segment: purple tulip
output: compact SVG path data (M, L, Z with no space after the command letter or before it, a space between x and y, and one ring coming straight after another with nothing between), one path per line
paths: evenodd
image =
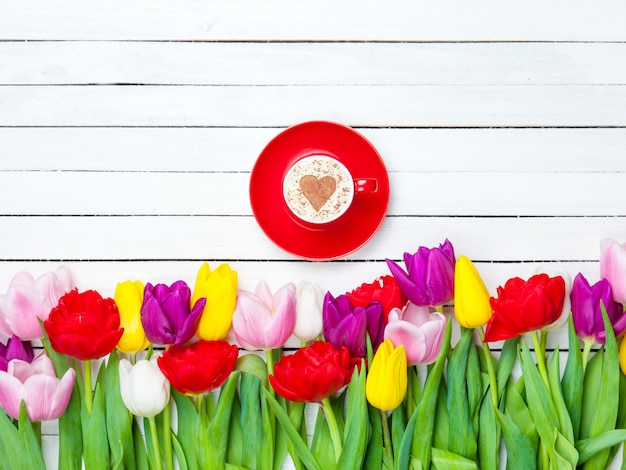
M574 325L578 336L582 339L599 343L604 343L606 339L606 334L603 321L600 301L604 304L609 319L612 325L616 336L620 336L626 329L626 317L621 305L613 300L612 288L607 279L603 279L591 286L583 275L579 272L574 281L571 294L572 313Z
M382 342L384 333L384 312L381 302L373 302L364 307L354 307L346 295L340 295L335 299L329 291L324 298L323 309L323 324L324 338L336 348L344 346L349 350L351 357L364 357L366 353L366 334L369 333L374 352Z
M205 298L198 299L190 310L191 290L184 281L176 281L169 287L164 284L153 285L147 282L144 291L144 298L141 310L141 319L147 338L154 344L164 345L181 344L185 343L193 337L197 329L198 323L206 302Z
M53 420L63 414L70 400L75 380L75 372L73 368L69 368L61 379L57 378L52 362L45 354L40 354L31 363L16 359L10 361L6 372L0 370L0 405L14 420L19 418L20 407L22 400L25 404L30 421Z
M7 372L8 363L14 359L18 359L30 363L34 357L34 352L30 341L21 341L20 338L15 335L8 339L6 346L0 342L0 371Z
M404 253L404 260L407 269L407 273L394 261L387 259L387 264L391 272L404 294L413 304L421 306L440 306L454 298L454 278L455 256L452 244L447 240L437 248L420 247L416 253L412 255L408 253Z

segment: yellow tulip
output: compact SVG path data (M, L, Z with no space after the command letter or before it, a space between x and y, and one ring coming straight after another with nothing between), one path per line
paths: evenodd
M237 283L237 272L232 270L228 264L221 264L211 272L208 263L203 263L198 272L192 298L192 305L200 298L206 298L206 303L200 319L197 334L201 339L210 341L223 339L227 334L231 326L233 313L236 305Z
M407 359L404 347L400 345L396 349L388 338L379 347L372 361L366 380L366 396L368 401L371 405L384 411L391 410L397 407L403 400L406 394L407 386Z
M470 259L466 255L462 255L456 260L454 282L454 306L455 316L459 324L466 328L474 328L479 327L487 323L491 317L493 312L490 302L490 295L481 277Z
M114 296L114 300L118 308L120 316L120 327L124 328L124 332L116 348L125 353L134 354L147 348L149 344L141 320L140 310L143 302L144 290L144 284L140 281L132 281L128 280L117 284Z

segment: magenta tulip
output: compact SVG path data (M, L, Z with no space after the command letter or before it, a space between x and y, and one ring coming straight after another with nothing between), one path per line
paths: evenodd
M580 272L575 278L571 294L572 316L577 335L582 339L596 343L604 343L606 339L606 333L602 316L601 303L604 304L608 317L613 327L616 336L622 335L626 329L626 316L621 304L613 300L612 288L607 279L602 279L592 286Z
M439 312L430 312L429 307L418 306L409 302L402 310L395 308L390 312L389 321L385 328L384 338L390 340L395 348L401 345L405 348L408 365L429 364L435 361L440 351L447 323L446 318Z
M18 359L30 363L34 357L34 353L32 345L30 341L22 341L15 335L8 339L6 346L0 342L0 370L6 372L10 361L14 359Z
M52 308L56 307L60 298L74 287L69 268L62 266L53 272L48 272L36 279L28 272L22 271L14 276L5 295L0 298L0 332L6 336L16 335L22 340L38 339L44 336L40 322L46 320Z
M454 278L455 256L452 244L447 240L437 248L420 247L416 253L412 255L408 253L403 254L407 271L403 270L398 264L391 260L387 259L387 265L402 291L411 302L417 305L438 307L453 299L454 293Z
M289 283L277 290L273 295L265 281L261 281L257 286L255 292L240 291L232 321L232 328L236 339L240 346L248 350L268 350L282 347L292 334L296 323L296 288L293 283Z
M601 253L600 256L600 277L607 279L611 286L614 300L621 303L626 303L626 244L621 244L613 240L607 239L603 239L600 244Z
M70 400L75 379L75 372L73 368L68 369L61 379L57 378L51 360L44 354L40 354L30 363L16 359L9 362L7 372L0 371L0 404L9 416L18 420L21 402L24 401L30 421L52 420L57 418L63 414Z

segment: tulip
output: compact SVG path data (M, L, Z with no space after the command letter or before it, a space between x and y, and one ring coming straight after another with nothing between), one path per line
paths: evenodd
M153 285L149 283L145 285L143 304L141 308L141 320L147 336L150 342L161 345L182 344L188 342L195 334L206 300L202 298L196 301L191 309L190 301L191 297L191 290L184 281L178 280L170 286L163 284Z
M198 337L205 340L221 340L226 336L231 326L233 313L236 305L236 299L238 279L237 272L232 270L228 264L221 264L211 272L208 263L203 263L197 274L196 281L192 297L192 305L202 298L206 298L206 303L200 317L197 332Z
M403 346L405 350L408 365L412 365L433 363L437 358L442 344L447 322L445 316L438 312L430 312L428 307L414 305L410 302L402 309L393 309L389 316L389 321L384 330L384 340L390 340L394 347Z
M626 375L626 339L622 338L621 342L620 340L619 359L620 367L623 374Z
M238 355L238 347L223 341L210 341L200 340L188 346L177 344L164 351L163 355L157 359L158 366L174 388L181 393L188 395L197 395L208 393L217 388L226 380L234 368Z
M613 299L618 302L622 303L626 303L626 244L620 244L614 240L606 239L602 239L600 245L601 252L600 257L600 278L606 278L611 285L613 294Z
M526 281L516 277L507 281L504 287L497 287L498 298L490 298L493 314L487 325L484 338L485 342L504 340L522 335L527 332L539 330L552 323L558 319L562 312L565 293L565 281L561 276L550 277L546 274L538 274L531 277Z
M373 406L381 410L386 411L396 408L403 400L406 394L407 386L407 357L403 346L394 347L391 341L386 339L377 350L370 367L366 380L366 396L369 403Z
M366 307L354 307L346 295L340 295L335 299L329 291L325 296L323 308L323 324L324 338L336 348L346 346L352 358L360 358L366 355L366 336L368 333L375 351L383 340L384 330L384 315L382 305L378 302L373 302Z
M454 276L455 256L452 244L447 240L437 248L420 247L415 254L404 253L404 260L407 270L406 272L392 260L387 259L387 264L392 274L408 300L417 305L438 307L451 300L454 293Z
M118 343L124 331L120 327L120 318L117 307L113 299L109 298L103 298L98 292L91 290L80 293L75 289L61 297L57 306L51 312L44 324L45 329L48 334L52 347L55 351L66 354L84 361L103 357L112 351Z
M0 370L0 405L14 420L19 418L21 402L23 401L30 421L52 420L61 416L67 407L72 393L75 379L75 371L71 367L67 370L61 379L57 378L52 362L45 354L39 354L31 363L16 359L10 361L6 372Z
M346 294L354 307L365 307L375 300L382 304L385 316L385 322L386 324L390 311L395 308L401 308L406 304L407 300L394 277L389 275L385 275L380 277L370 284L364 283L359 287Z
M21 341L19 337L13 336L8 339L6 346L0 342L0 370L6 372L10 361L14 359L18 359L28 363L32 362L34 358L34 352L30 341Z
M480 275L471 260L466 255L461 255L456 261L454 277L454 310L455 316L459 324L466 328L476 328L482 326L488 322L492 315L492 310L490 302L490 295Z
M564 271L546 270L541 271L552 277L556 277L558 276L562 277L565 283L565 292L563 306L561 313L555 321L541 329L544 332L550 332L558 330L567 324L571 311L571 300L572 282L570 274Z
M160 369L157 364L157 357L153 356L150 360L138 360L134 366L126 359L121 359L119 365L119 373L121 397L125 405L131 413L137 416L146 417L150 418L155 416L165 409L170 399L170 384Z
M8 337L15 335L24 340L29 340L41 338L43 334L40 322L47 319L52 308L57 305L61 296L72 289L73 283L69 269L63 265L53 272L48 272L36 279L24 270L14 276L5 295L0 300L0 332Z
M141 322L141 307L143 302L144 286L141 281L131 281L129 280L122 283L118 283L115 290L114 299L120 315L120 326L125 330L117 345L117 349L122 352L133 355L147 348L150 343L149 342Z
M306 343L315 339L322 333L323 327L322 307L323 307L324 294L321 288L318 284L304 281L297 286L296 293L296 321L294 330L294 334L302 343Z
M317 341L309 346L298 349L294 354L282 357L275 366L273 375L269 375L269 380L272 386L277 393L288 400L296 402L321 402L326 398L334 394L349 383L354 366L351 360L348 350L344 347L337 349L331 344L323 341Z
M248 350L269 350L282 347L293 333L296 321L296 288L293 283L289 283L277 290L273 296L265 280L257 285L255 292L242 291L239 296L233 317L232 326L236 340L242 347Z
M602 279L592 286L580 272L575 278L571 294L572 315L575 329L577 334L581 339L595 343L605 343L606 335L601 307L601 303L603 303L616 336L622 335L626 329L626 316L621 304L613 300L612 288L607 279Z

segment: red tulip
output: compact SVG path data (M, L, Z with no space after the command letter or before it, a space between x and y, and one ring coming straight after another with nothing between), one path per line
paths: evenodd
M211 341L201 340L188 346L181 344L175 345L164 351L163 355L158 358L158 366L174 388L181 393L189 395L197 395L210 392L222 385L234 368L238 355L238 347L223 341Z
M507 281L504 287L497 287L498 297L489 299L494 313L487 325L484 338L486 342L498 341L516 337L528 332L541 329L557 320L562 312L565 293L565 282L561 276L550 277L546 274L537 274L525 281L517 277Z
M115 348L124 331L120 326L120 316L114 300L110 298L103 298L98 292L91 290L80 293L75 289L61 297L57 306L52 309L48 318L44 323L44 327L49 337L53 349L57 351L85 361L102 357L111 352Z
M380 302L383 307L386 324L390 311L394 308L402 309L405 305L407 300L394 277L390 275L385 275L380 277L370 284L364 283L359 287L350 292L346 293L354 307L365 307L374 301Z
M345 346L336 349L332 344L322 341L317 341L309 346L299 349L292 355L284 356L275 366L273 375L269 375L269 381L276 392L283 397L293 402L319 402L337 392L350 381L355 362L351 362L350 354Z

